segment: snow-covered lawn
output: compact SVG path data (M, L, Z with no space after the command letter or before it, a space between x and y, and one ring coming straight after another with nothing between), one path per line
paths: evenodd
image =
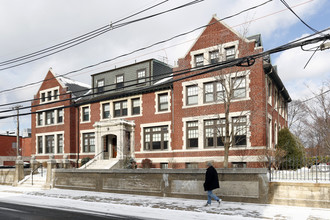
M67 210L89 212L105 215L109 213L156 219L169 219L173 220L180 219L238 219L312 219L330 219L330 208L326 209L302 207L292 207L286 206L228 202L222 202L221 207L214 203L209 207L203 207L207 200L182 199L176 198L130 195L98 192L69 190L55 189L47 190L35 189L20 187L0 186L0 201L44 207L51 207L57 209L65 209Z

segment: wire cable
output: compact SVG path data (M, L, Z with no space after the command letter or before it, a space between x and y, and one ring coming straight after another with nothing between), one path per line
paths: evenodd
M122 23L114 25L114 24L119 22L115 22L109 25L104 26L93 31L62 43L53 46L33 53L9 60L0 63L0 66L8 66L6 67L0 68L0 71L6 70L12 68L19 66L36 61L41 59L58 53L71 48L78 45L104 34L112 30L145 20L176 10L196 4L201 2L205 0L197 0L190 2L171 9L167 10L151 15L141 18L127 22ZM159 4L156 5L137 13L135 13L134 16L159 5ZM24 61L24 60L28 60L27 61L12 65L9 65L17 62ZM128 18L132 17L132 15L120 20L121 21ZM30 59L34 57L38 58ZM165 2L165 1L160 4Z
M68 76L68 75L88 69L113 61L117 59L131 55L140 51L142 51L167 42L183 36L187 35L196 31L207 27L215 24L216 22L210 24L201 26L192 30L185 32L164 40L158 42L145 47L141 48L138 49L125 54L123 54L113 58L99 62L98 63L83 67L79 69L68 72L64 74L58 75L60 77ZM263 3L244 10L233 15L228 16L219 20L221 21L235 17L242 13L262 6L266 4L271 2L273 0L269 0L269 1ZM12 88L3 90L0 91L0 95L2 93L11 91L31 86L44 82L44 79L39 81ZM47 80L51 80L53 78L51 78Z
M255 59L264 57L264 56L283 51L297 47L299 47L302 45L306 45L316 43L324 40L325 39L330 39L330 35L322 37L318 37L300 42L296 42L291 44L290 43L267 51L252 55L239 58L232 60L222 62L198 68L192 68L187 72L183 72L179 74L182 75L192 72L196 71L205 70L197 73L179 78L173 79L167 82L160 85L170 84L186 79L202 75L208 73L231 67L236 66L242 66L247 67L253 65ZM87 99L85 102L74 103L64 107L70 107L77 106L99 102L103 100L109 100L108 96L104 97L98 98L92 101ZM0 117L0 119L3 119L15 116L17 116L17 114L13 115L5 116ZM35 113L37 112L31 112L27 113L22 113L19 115L26 115ZM153 85L147 88L155 88L159 87L159 85ZM140 88L130 91L140 92L141 90ZM53 109L61 108L65 108L62 106ZM88 95L95 95L95 93L92 93ZM135 86L138 84L133 84L131 86ZM57 103L56 101L51 103ZM29 107L23 107L26 108L31 108ZM253 62L249 61L253 60ZM247 65L243 64L247 63Z

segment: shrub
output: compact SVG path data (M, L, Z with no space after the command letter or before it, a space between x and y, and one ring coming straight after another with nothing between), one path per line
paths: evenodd
M85 165L87 163L92 159L88 157L84 157L86 158L82 158L81 161L81 166Z
M151 168L152 166L152 161L151 160L146 158L147 159L143 159L141 165L142 163L142 168L146 169L147 168Z

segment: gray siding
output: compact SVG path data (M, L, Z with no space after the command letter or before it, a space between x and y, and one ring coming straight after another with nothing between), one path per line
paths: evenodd
M92 85L94 89L95 96L114 93L121 92L129 91L133 89L142 88L151 85L157 81L152 80L152 76L156 76L159 79L161 79L163 73L169 73L173 70L170 67L156 60L147 60L141 62L116 69L108 71L103 72L92 76ZM137 85L137 72L145 68L146 74L146 83ZM116 88L116 76L123 75L124 79L123 88ZM104 92L100 94L97 94L97 81L104 80Z

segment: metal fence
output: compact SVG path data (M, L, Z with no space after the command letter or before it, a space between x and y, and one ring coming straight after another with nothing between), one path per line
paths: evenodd
M269 174L269 180L274 182L278 181L299 182L327 183L330 183L330 156L318 156L314 157L290 157L278 158L270 163L269 171L268 176Z

